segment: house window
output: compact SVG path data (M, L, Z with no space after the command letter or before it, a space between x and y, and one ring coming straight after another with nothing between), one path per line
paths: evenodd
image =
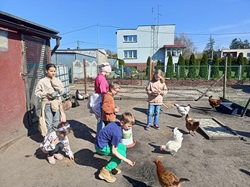
M177 51L178 50L174 49L172 51L172 56L177 56Z
M180 56L182 52L182 50L181 49L177 49L177 56Z
M124 58L137 58L137 51L135 50L124 50Z
M250 53L247 53L247 57L249 61L250 59Z
M135 35L125 35L123 38L124 42L127 42L132 43L130 42L135 43L137 42L137 36Z
M167 56L170 56L172 52L172 50L171 49L167 49Z

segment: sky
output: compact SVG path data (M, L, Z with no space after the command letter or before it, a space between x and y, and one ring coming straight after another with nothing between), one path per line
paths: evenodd
M135 29L141 25L158 25L175 24L175 34L177 37L183 34L193 42L198 51L203 51L209 41L210 35L215 41L214 50L228 48L231 42L234 38L250 41L250 0L122 0L70 0L44 0L40 1L32 0L0 0L0 11L2 11L52 29L58 31L58 36L62 37L61 43L59 49L63 49L80 47L82 49L99 48L108 49L114 52L117 52L116 37L116 31L119 29ZM55 40L51 39L51 46L55 46Z

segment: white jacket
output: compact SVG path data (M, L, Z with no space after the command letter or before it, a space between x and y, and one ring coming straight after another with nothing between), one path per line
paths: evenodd
M66 154L66 155L70 157L71 156L73 156L73 152L72 152L69 144L69 140L67 136L63 137L65 138L57 136L55 131L54 131L50 133L45 136L43 143L40 144L40 146L41 150L45 153L49 153L47 152L54 150L56 145L54 144L52 144L52 140L58 138L59 140L59 142L63 143L64 147L63 151L64 150Z

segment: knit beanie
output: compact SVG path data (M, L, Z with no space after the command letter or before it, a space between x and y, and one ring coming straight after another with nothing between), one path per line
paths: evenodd
M105 62L106 63L102 63L100 67L101 72L103 72L110 73L111 71L111 65L110 67L109 63Z

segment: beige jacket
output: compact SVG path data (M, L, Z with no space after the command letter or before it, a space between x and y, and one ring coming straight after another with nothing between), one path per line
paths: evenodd
M162 105L163 103L163 96L167 94L167 87L165 83L162 83L159 81L154 82L150 81L146 87L146 91L148 96L148 100L149 104L158 105Z
M52 110L55 112L58 110L60 111L60 115L61 121L66 121L66 117L65 113L63 109L63 105L61 99L60 97L57 101L56 99L52 101L44 100L42 102L41 109L41 113L39 118L39 122L38 129L41 133L41 134L44 138L46 136L48 132L45 120L45 105L48 103L52 104L51 105Z

